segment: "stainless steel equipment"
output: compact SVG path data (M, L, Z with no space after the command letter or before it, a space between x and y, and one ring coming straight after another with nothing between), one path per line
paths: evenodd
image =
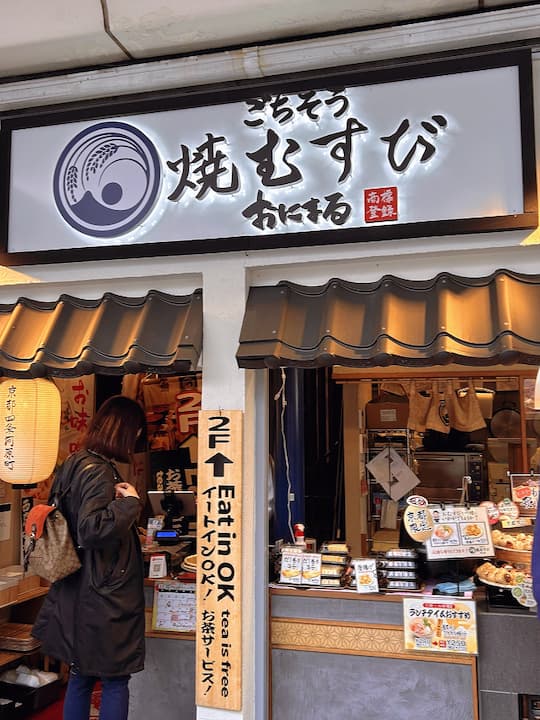
M468 492L469 501L477 502L488 498L488 493L486 471L483 455L479 453L435 452L415 452L413 462L413 470L420 479L420 483L415 489L415 493L423 495L432 502L460 502L462 498L463 478L468 475L471 479Z

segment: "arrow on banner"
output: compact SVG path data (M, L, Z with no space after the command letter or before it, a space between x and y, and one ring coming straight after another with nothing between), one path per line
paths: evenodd
M208 464L213 464L214 467L213 472L214 477L224 477L224 468L225 464L231 464L234 462L228 458L221 453L217 453L213 456L204 462Z

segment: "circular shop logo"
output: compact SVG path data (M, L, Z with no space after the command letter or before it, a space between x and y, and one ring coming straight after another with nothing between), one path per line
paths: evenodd
M55 168L53 186L55 202L60 213L70 226L87 235L106 238L124 234L137 227L152 209L159 193L161 178L159 157L153 144L142 132L129 124L118 122L104 122L92 126L77 134L64 149Z

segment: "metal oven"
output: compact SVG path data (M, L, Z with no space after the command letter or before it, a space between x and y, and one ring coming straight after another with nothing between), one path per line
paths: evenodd
M414 456L413 470L420 479L420 484L416 487L414 492L424 496L431 502L455 503L462 499L463 478L468 475L471 479L468 494L470 502L478 502L488 498L487 485L487 476L484 458L481 453L437 452L416 452Z

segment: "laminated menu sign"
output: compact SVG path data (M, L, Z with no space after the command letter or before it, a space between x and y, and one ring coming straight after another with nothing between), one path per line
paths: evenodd
M303 553L302 558L302 585L320 585L321 581L321 553Z
M320 585L321 581L321 553L307 553L299 548L291 547L289 548L284 548L281 553L280 582L282 583L296 585Z
M518 505L520 516L536 517L537 512L539 491L540 487L540 475L532 473L528 475L522 474L511 474L510 478L512 501Z
M473 557L483 558L495 555L486 507L482 506L430 505L429 507L433 520L433 534L425 541L427 556L430 560Z
M194 631L196 626L196 611L195 588L193 584L170 581L156 583L154 590L154 601L152 617L152 629L159 631L172 631L181 632Z
M281 555L281 559L280 582L292 584L301 584L302 580L302 575L303 553L296 551L290 551L284 550Z
M418 598L407 597L403 599L404 645L406 650L414 650L436 652L449 652L465 654L474 654L478 653L476 610L475 601L458 598L442 598L433 596Z
M361 593L371 593L379 591L377 571L375 559L369 559L360 558L351 560L354 569L357 591Z

